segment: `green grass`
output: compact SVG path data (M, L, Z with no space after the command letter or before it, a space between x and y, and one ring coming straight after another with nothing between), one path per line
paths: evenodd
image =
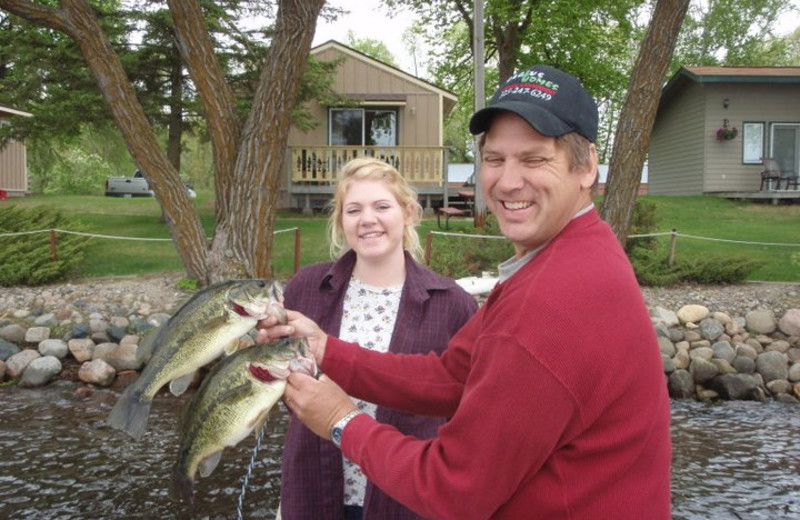
M695 196L689 197L647 196L656 206L661 232L676 229L679 234L683 234L742 242L752 242L756 244L716 242L679 236L676 243L676 258L713 256L718 257L742 256L765 263L748 277L752 280L781 281L800 281L800 205L777 205L727 200L714 197ZM660 239L664 252L668 250L669 237ZM792 244L794 247L763 245L769 243Z
M773 205L757 203L734 202L710 197L682 197L648 196L657 205L660 231L667 231L674 228L680 233L723 239L764 243L788 243L796 246L785 247L721 243L679 237L675 254L679 258L713 255L723 257L740 254L765 263L749 277L754 280L800 281L800 205ZM160 222L160 209L154 198L123 199L98 196L36 196L31 198L0 201L0 208L10 204L30 206L49 205L78 218L92 233L140 238L170 238L166 225ZM153 242L127 241L96 238L90 241L80 276L90 277L183 271L172 242ZM276 230L299 227L301 236L301 266L329 259L325 216L306 217L292 212L280 212L276 221ZM275 236L273 263L276 277L287 277L292 273L294 258L294 233L281 233ZM195 202L205 230L210 235L213 228L213 202L210 196L201 192ZM450 222L451 231L472 233L471 219L453 218ZM426 218L420 226L419 232L424 246L428 230L437 230L435 218ZM661 239L666 255L669 237Z

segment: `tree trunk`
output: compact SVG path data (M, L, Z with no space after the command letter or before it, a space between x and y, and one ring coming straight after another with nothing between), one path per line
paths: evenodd
M600 213L612 227L617 237L624 246L626 241L640 181L641 173L649 147L650 137L658 106L662 85L667 72L679 32L689 5L689 0L658 0L637 60L634 67L628 92L621 111L614 143L605 193Z
M227 194L226 205L231 208L217 225L212 250L212 262L221 267L235 266L259 277L272 276L271 262L275 211L279 177L286 174L284 167L292 109L297 103L302 75L306 65L319 13L325 0L280 0L276 28L255 95L252 109L242 131L234 182Z
M197 0L167 0L175 28L178 47L203 104L208 130L211 138L216 179L216 224L213 243L210 251L201 223L178 172L179 160L173 165L161 148L119 60L98 24L86 0L62 0L60 10L25 0L0 0L0 7L30 21L66 33L76 42L104 97L135 161L154 183L154 192L163 209L174 242L188 275L203 285L235 277L265 277L271 275L272 238L278 180L282 174L292 111L298 100L299 90L318 16L325 0L280 0L275 32L250 115L242 130L237 114L234 97L215 55L213 43Z

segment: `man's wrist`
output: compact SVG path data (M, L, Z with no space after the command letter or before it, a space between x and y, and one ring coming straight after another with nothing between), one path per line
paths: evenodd
M363 412L357 409L355 409L348 413L338 421L331 427L330 434L331 440L337 448L341 448L342 434L347 424L355 417Z

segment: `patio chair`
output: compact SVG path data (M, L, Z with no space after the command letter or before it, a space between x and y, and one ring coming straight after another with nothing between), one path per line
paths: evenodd
M786 185L784 189L788 190L792 185L795 190L798 189L798 182L799 178L798 175L793 172L789 172L789 175L783 177L786 183Z
M780 189L781 177L781 172L779 164L777 160L773 158L763 157L764 169L761 173L761 181L760 190L764 190L765 184L770 189L772 189L773 181L776 189Z

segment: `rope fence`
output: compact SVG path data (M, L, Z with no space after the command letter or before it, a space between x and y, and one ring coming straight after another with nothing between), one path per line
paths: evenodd
M674 261L678 237L690 239L701 240L724 243L773 247L787 247L800 248L800 243L787 243L765 242L746 241L708 237L679 233L676 228L670 231L642 234L629 235L627 239L643 238L670 237L670 251L668 259L669 266L673 265ZM430 265L430 259L433 241L433 235L467 238L492 239L506 239L504 236L468 234L434 231L428 231L425 253L425 261L426 265Z
M104 239L153 242L172 242L173 238L154 238L134 237L116 236L93 233L80 232L54 228L49 229L4 233L0 233L0 238L49 233L51 261L53 262L57 261L57 234L62 234ZM301 234L299 226L286 229L273 231L273 235L276 235L293 231L295 235L294 246L294 273L298 272L300 262Z

